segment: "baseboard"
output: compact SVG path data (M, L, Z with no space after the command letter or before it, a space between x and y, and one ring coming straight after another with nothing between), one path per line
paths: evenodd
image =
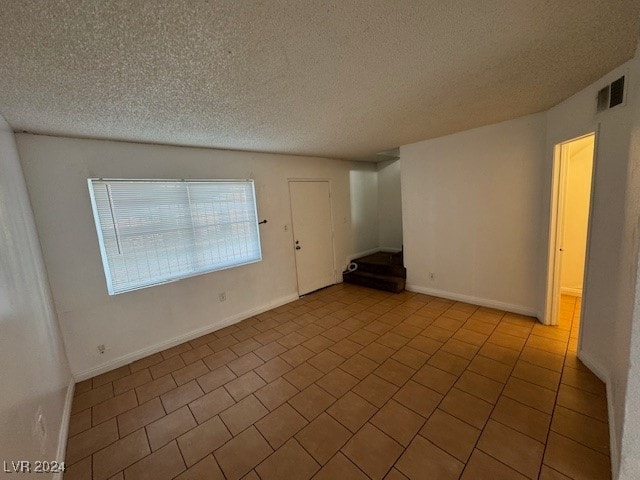
M477 297L470 296L447 291L439 290L416 285L408 284L406 290L413 292L439 297L451 300L463 302L523 315L537 317L538 311L535 309L519 305L513 304Z
M78 382L112 370L148 356L223 328L264 312L299 299L298 293L296 293L275 300L259 307L236 314L215 323L168 340L125 355L112 360L99 366L85 371L73 373L74 379Z
M402 251L402 248L390 247L380 247L377 251L384 252L397 253Z
M75 387L75 381L73 377L71 377L67 386L67 390L65 398L65 402L60 424L58 439L57 457L54 459L59 462L65 462L66 448L69 430L70 420ZM53 479L58 480L62 480L62 472L54 474Z
M580 360L606 385L607 404L608 412L609 435L610 441L610 453L612 472L612 479L618 478L620 461L615 430L615 413L613 401L612 383L608 371L598 362L591 358L589 354L584 350L580 350L577 355Z
M561 294L563 295L567 295L571 296L580 297L582 296L582 290L583 289L579 288L561 287Z

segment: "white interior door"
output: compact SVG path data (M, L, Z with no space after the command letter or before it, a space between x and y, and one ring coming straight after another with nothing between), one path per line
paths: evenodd
M565 245L565 236L566 202L568 171L568 164L571 154L571 144L583 140L589 140L591 144L591 156L589 170L593 170L595 163L595 133L591 133L584 136L556 145L554 151L554 167L552 181L551 212L549 251L549 267L548 271L546 309L544 323L548 325L557 325L559 313L561 294L561 276ZM587 208L589 212L587 222L587 233L590 214L590 199L593 194L593 177L591 172L588 176L589 197L587 201ZM581 279L584 284L584 272ZM588 232L586 242L588 246ZM586 271L586 260L584 267Z
M292 216L292 225L296 263L299 295L303 295L318 289L335 283L335 273L330 191L329 181L289 181Z
M553 278L551 320L551 325L557 325L559 316L562 262L564 249L564 230L565 208L566 194L567 172L567 162L568 158L569 144L564 144L560 147L558 189L556 202L557 206L556 215L555 261L553 267Z

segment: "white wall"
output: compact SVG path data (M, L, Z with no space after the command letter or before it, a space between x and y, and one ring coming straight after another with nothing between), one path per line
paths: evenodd
M590 235L587 256L585 287L583 294L583 314L579 355L608 385L609 412L612 429L612 461L615 473L618 469L620 445L624 420L626 383L629 365L629 348L635 279L635 247L632 243L634 236L623 233L633 219L625 217L627 175L630 164L630 137L640 76L639 61L636 57L548 112L547 139L547 170L550 174L546 183L549 189L553 146L558 143L597 130L593 199ZM626 105L595 115L595 100L598 89L624 74L628 85ZM550 208L547 200L545 208Z
M528 311L542 318L547 308L546 299L550 206L554 145L597 131L592 212L588 249L579 357L607 383L611 432L612 461L615 479L620 468L620 479L638 478L637 452L640 448L640 403L637 396L640 383L640 287L637 283L640 216L640 58L633 59L547 112L457 134L401 147L404 238L408 282L415 290L497 306L502 302L507 310ZM626 104L596 115L595 102L597 90L624 74L628 90ZM427 272L436 272L432 281Z
M635 298L633 304L629 307L632 313L632 321L628 322L629 328L624 329L624 333L630 336L629 348L624 350L627 355L628 367L626 390L624 397L624 423L620 443L620 480L634 480L640 478L640 461L638 461L638 452L640 448L640 382L640 255L640 188L640 94L636 85L635 98L635 103L632 107L632 127L630 143L630 159L627 171L628 178L626 193L625 218L625 228L622 235L625 240L625 247L623 251L623 274L628 285L635 283Z
M401 168L401 164L400 160L389 160L378 163L378 218L379 244L382 249L401 249L403 244L402 231Z
M374 166L363 168L356 168L349 171L349 190L351 217L350 228L353 234L350 250L351 254L349 259L355 258L376 249L379 245L378 232L378 176ZM342 230L347 225L343 220ZM342 202L342 197L337 200Z
M0 116L0 366L0 424L1 428L0 443L1 460L63 460L64 450L58 451L59 446L65 448L69 411L64 412L73 391L73 385L51 299L32 213L13 135L7 123ZM43 415L45 432L44 437L35 424L39 412Z
M545 221L545 213L541 209L540 196L544 189L545 114L536 114L489 126L401 147L402 209L405 265L408 271L407 284L414 290L535 315L538 309L538 279L540 275L541 230ZM431 279L429 273L434 272L435 278Z
M562 254L560 281L562 293L580 296L582 292L584 273L588 222L594 147L594 137L590 136L578 140L567 145L566 174L563 229Z
M87 377L183 340L190 335L198 335L256 312L298 298L287 178L321 178L331 180L336 262L339 277L351 254L377 248L377 203L360 206L355 225L350 205L350 190L365 198L376 198L375 165L326 159L90 140L84 140L20 134L16 137L37 224L52 291L73 373L79 378ZM261 226L263 262L190 278L177 282L109 297L107 293L86 182L87 177L163 178L251 178L255 180L259 218L268 220L268 224ZM218 303L218 292L227 293L227 302ZM96 348L100 344L106 345L107 351L101 356Z

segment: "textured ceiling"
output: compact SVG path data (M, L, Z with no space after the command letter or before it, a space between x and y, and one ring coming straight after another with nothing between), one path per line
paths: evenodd
M61 0L0 0L0 112L14 129L50 134L371 160L377 151L547 109L633 56L639 32L640 6L639 0L445 0L401 1L342 0L333 2L281 0L254 1L174 0L85 1Z

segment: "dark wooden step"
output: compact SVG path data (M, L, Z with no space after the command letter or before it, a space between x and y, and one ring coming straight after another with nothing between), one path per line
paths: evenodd
M387 252L378 252L373 254L353 260L352 262L358 265L357 271L381 275L406 278L406 269L403 265L402 252L395 253Z
M396 293L402 292L405 287L405 279L401 277L385 275L383 275L355 270L357 271L344 273L343 278L344 282L363 286L380 290Z

